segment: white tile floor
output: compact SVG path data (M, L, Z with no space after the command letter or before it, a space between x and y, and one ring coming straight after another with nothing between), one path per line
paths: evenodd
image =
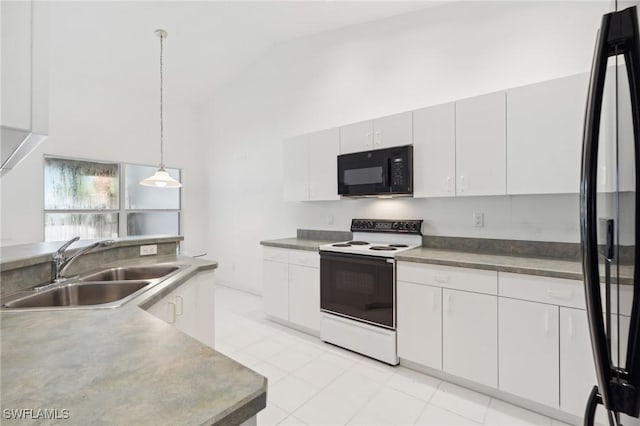
M318 339L276 324L264 318L261 298L250 294L218 285L216 292L216 349L268 378L269 382L267 407L258 414L258 425L473 425L537 425L558 426L563 424L549 418L478 393L402 367L393 367L324 343Z

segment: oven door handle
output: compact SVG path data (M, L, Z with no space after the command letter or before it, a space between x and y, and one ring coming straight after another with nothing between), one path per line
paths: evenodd
M338 253L332 252L320 251L321 262L323 259L330 260L338 260L344 262L379 265L384 264L394 264L394 260L390 258L382 257L378 256L355 254L348 254Z

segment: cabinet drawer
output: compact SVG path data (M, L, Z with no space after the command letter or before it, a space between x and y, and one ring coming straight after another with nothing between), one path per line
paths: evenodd
M497 293L497 272L483 270L435 265L430 265L408 262L398 262L397 275L397 280L402 281L439 287L496 295Z
M289 256L289 250L281 248L279 248L264 246L263 249L263 260L268 260L278 262L282 262L287 263Z
M319 253L314 251L300 250L289 250L289 264L294 265L307 266L312 267L319 268L320 262Z
M499 295L501 296L533 301L555 305L571 307L581 309L585 309L585 303L583 285L582 281L566 279L500 272L499 275Z

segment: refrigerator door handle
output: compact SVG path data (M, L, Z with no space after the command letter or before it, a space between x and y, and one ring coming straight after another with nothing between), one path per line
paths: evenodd
M604 15L596 43L585 116L580 189L580 222L583 272L589 327L598 383L590 395L584 421L586 425L593 424L594 404L602 403L607 409L616 413L621 412L638 418L640 407L640 348L640 338L638 334L640 330L640 272L637 264L634 269L634 295L626 365L627 370L613 367L607 342L602 313L602 299L600 289L599 258L597 235L598 222L596 205L597 183L597 168L600 121L608 57L624 54L631 94L636 168L640 167L640 42L636 6ZM635 242L640 241L640 226L635 227ZM636 196L636 224L640 207L640 199ZM636 172L636 188L640 187L640 174Z

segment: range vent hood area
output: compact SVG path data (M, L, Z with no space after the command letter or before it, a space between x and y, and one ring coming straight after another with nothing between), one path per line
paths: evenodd
M13 128L5 126L0 126L0 177L5 175L14 168L42 142L46 139L47 135L34 133L28 130Z

